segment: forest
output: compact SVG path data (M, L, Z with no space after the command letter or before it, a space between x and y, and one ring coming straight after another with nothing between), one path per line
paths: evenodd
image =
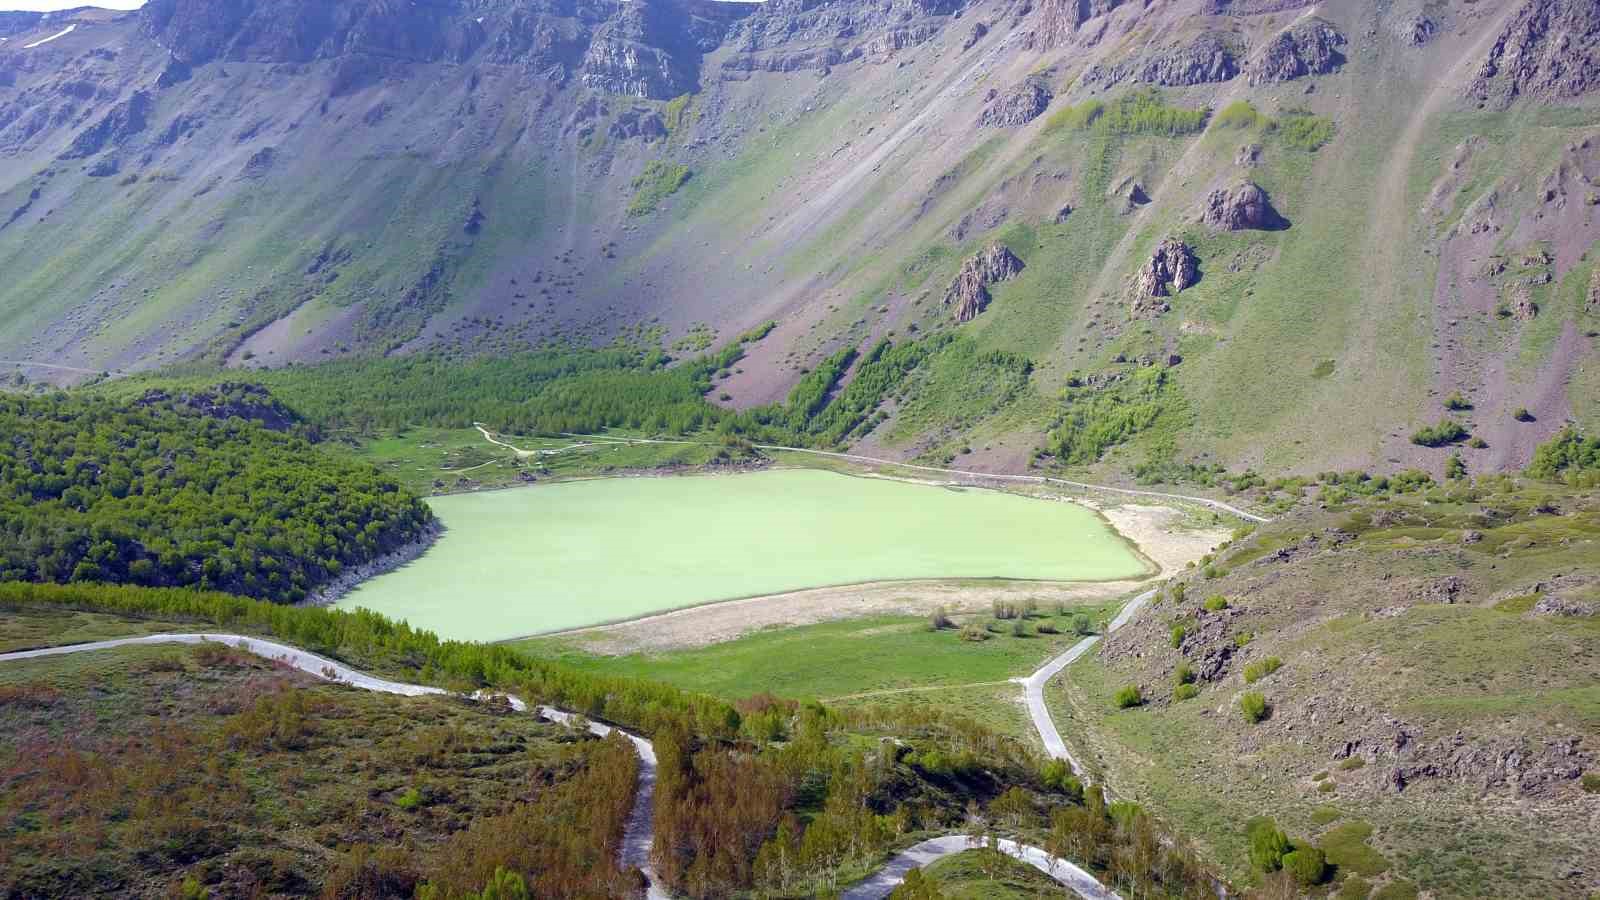
M114 582L151 586L191 586L291 602L349 568L429 536L434 526L429 508L372 467L335 459L295 434L268 429L262 422L204 412L230 409L229 404L152 393L130 403L80 394L0 395L0 578L5 581Z

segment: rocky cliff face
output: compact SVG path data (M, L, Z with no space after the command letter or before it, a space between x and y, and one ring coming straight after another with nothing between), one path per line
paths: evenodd
M1249 229L1262 230L1275 230L1288 225L1272 206L1265 190L1252 182L1245 181L1228 188L1219 188L1208 194L1202 210L1201 221L1213 230L1234 231Z
M1523 96L1551 99L1573 98L1600 87L1600 6L1590 0L1527 0L1497 39L1468 89L1468 95L1501 107Z
M1127 81L1163 86L1187 86L1227 81L1239 75L1241 48L1236 37L1226 33L1205 33L1185 42L1145 54L1137 58L1113 64L1098 63L1084 74L1084 82L1108 87Z
M966 261L947 291L944 303L951 308L955 322L962 323L971 321L986 309L991 299L987 286L1013 278L1025 268L1024 263L1003 245L994 243Z
M1347 43L1345 36L1330 24L1320 20L1314 19L1300 22L1274 37L1249 62L1247 76L1251 86L1283 82L1310 75L1326 74L1337 70L1345 61L1342 49Z
M1146 263L1135 272L1129 282L1128 291L1131 302L1131 317L1146 318L1171 310L1166 298L1183 291L1199 281L1198 260L1186 243L1169 235L1159 243Z

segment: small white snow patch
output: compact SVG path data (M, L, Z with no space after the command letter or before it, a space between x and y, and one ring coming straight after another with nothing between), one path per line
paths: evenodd
M42 39L28 44L23 45L22 49L32 49L65 36L75 31L77 24L75 23L69 25L61 31L48 37Z

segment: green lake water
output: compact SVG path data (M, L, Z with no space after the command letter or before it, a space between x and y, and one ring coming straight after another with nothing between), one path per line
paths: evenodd
M713 601L819 586L894 579L988 577L1064 580L1107 580L1144 574L1143 561L1093 512L1074 504L977 489L951 489L798 468L736 475L603 479L434 498L429 501L447 530L423 557L393 572L372 579L341 599L339 607L363 606L455 639L496 640L616 620Z

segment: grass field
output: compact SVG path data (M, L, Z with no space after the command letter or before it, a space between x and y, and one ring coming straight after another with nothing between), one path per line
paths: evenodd
M147 634L191 630L178 623L119 617L104 614L61 609L30 609L25 611L8 611L0 608L0 653L51 646L88 642Z
M947 687L1001 687L1008 695L1020 692L1006 680L1027 674L1080 638L1071 633L1073 615L1082 611L1098 624L1109 614L1111 606L1075 608L1023 620L1029 636L1012 637L1012 621L997 621L988 615L953 615L956 625L972 624L995 629L985 641L963 640L957 628L931 630L928 619L903 616L877 616L767 631L707 647L657 654L604 657L581 652L581 639L537 638L517 645L542 655L558 654L560 659L591 670L646 677L725 697L740 698L763 692L791 698L852 702L944 703ZM1059 629L1060 635L1039 634L1040 624Z

